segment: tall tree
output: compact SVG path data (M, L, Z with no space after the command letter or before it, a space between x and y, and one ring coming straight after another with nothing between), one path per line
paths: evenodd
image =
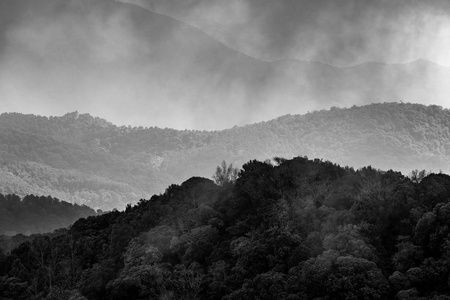
M233 167L232 163L228 164L227 166L226 160L222 161L221 165L217 166L215 174L213 176L214 181L220 186L224 186L230 183L234 183L238 177L238 169Z

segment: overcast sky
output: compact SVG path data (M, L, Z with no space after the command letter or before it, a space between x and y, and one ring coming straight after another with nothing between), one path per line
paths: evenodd
M105 118L118 125L170 127L180 129L219 129L266 120L288 113L305 113L310 110L366 103L360 96L347 89L348 101L314 98L309 75L300 70L267 63L285 59L294 59L321 62L340 67L352 66L367 62L405 63L422 58L438 64L439 70L427 68L423 70L426 83L422 90L429 90L440 97L423 94L412 95L404 89L378 101L410 101L449 107L449 101L442 100L449 91L447 72L450 65L450 1L378 0L311 0L127 0L141 7L108 0L0 0L0 112L18 112L45 115L61 115L76 110ZM150 9L165 16L150 13Z

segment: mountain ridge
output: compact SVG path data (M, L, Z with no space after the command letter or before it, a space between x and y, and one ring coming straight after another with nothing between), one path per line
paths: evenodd
M204 30L200 27L194 25L172 15L167 14L153 10L147 8L138 4L131 2L124 1L118 0L113 0L116 2L136 7L136 8L145 10L153 14L161 15L174 20L183 24L196 30L225 47L239 54L260 62L270 63L270 61L266 61L260 58L258 58L247 53L242 52L237 49L231 47L225 43L213 36L209 34Z
M285 115L272 120L216 131L200 131L118 126L99 118L73 112L60 117L36 117L32 115L10 114L0 114L0 142L0 173L5 174L0 182L0 193L32 194L37 190L64 200L107 210L122 208L127 204L160 192L171 183L180 183L193 176L211 177L216 166L224 159L239 168L250 159L270 159L276 156L290 158L300 156L330 160L345 166L359 168L369 165L375 168L385 170L394 168L406 174L415 169L436 171L450 171L450 110L438 106L404 103L383 103L345 108L334 107L329 110L314 111L303 115Z

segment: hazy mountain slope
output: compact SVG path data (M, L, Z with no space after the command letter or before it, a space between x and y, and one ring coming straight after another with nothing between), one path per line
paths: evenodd
M191 162L195 161L201 175L206 176L209 158L217 156L236 163L242 164L252 157L263 159L279 156L291 157L305 155L312 158L322 158L358 168L368 165L383 169L394 168L408 174L413 168L447 172L450 168L450 132L450 111L436 106L426 106L415 104L383 103L345 109L334 108L329 111L318 111L303 115L284 116L271 121L217 132L209 144L199 149L187 150L182 154L173 154L177 157L185 156L184 160L176 164L195 166ZM176 165L170 165L170 159L168 169L176 168Z
M214 132L180 131L171 129L118 127L104 120L85 114L70 113L62 117L38 117L30 115L12 114L0 114L1 162L0 191L7 193L50 195L69 201L86 204L104 209L123 208L125 204L162 191L171 183L179 183L192 176L211 177L217 165L224 159L238 167L252 158L265 159L277 156L286 157L305 156L333 161L358 168L369 165L383 169L395 168L407 174L414 169L425 169L437 172L450 170L450 111L436 106L426 106L415 104L383 103L345 109L334 108L328 111L318 111L303 115L288 115L266 122Z
M215 123L227 122L230 126L258 120L265 109L263 105L273 97L272 91L279 89L293 90L296 82L286 77L274 77L269 64L242 54L225 46L193 27L169 17L150 12L139 7L110 0L30 1L21 0L13 1L1 0L2 10L10 12L1 29L0 64L2 68L0 90L6 111L31 112L42 114L49 110L60 114L72 110L83 110L128 124L141 124L165 126L213 128ZM249 109L253 110L254 116L243 113ZM182 115L185 123L179 123Z
M167 16L152 12L135 5L109 0L72 0L68 1L52 0L17 1L0 0L0 89L2 110L43 115L59 115L76 110L103 117L117 124L124 124L178 128L219 129L267 120L289 113L300 113L337 106L361 105L374 102L402 100L427 104L446 104L450 88L447 83L450 79L449 69L426 61L388 65L369 63L351 68L338 68L318 63L286 60L269 63L243 54L227 46L192 26Z
M94 129L88 130L89 125L81 119L77 122L75 114L69 114L64 117L51 119L15 114L2 114L0 118L1 128L0 137L1 145L0 154L1 167L0 174L1 190L5 193L15 193L23 196L27 194L50 195L67 201L74 202L104 209L122 208L132 199L138 199L163 189L160 183L167 182L168 178L142 163L137 163L133 161L107 152L97 144L95 139L89 140L89 145L83 143L82 138L85 134L89 134L93 131L99 132L101 127L90 126ZM97 120L89 116L88 120Z
M106 176L92 175L78 170L68 169L54 168L47 165L29 161L11 161L2 165L0 172L0 192L4 194L16 193L21 196L31 194L57 197L71 203L86 204L98 209L109 210L115 208L122 208L132 199L139 199L149 194L149 187L153 187L152 191L158 192L160 188L153 183L150 176L148 179L148 187L144 189L135 184L128 184L118 180L111 180ZM126 176L130 180L134 176Z
M333 0L319 0L315 1L303 0L235 0L231 1L211 0L120 0L124 2L134 3L150 10L174 17L197 27L229 46L252 56L272 61L286 58L324 62L336 65L353 65L370 61L399 63L423 58L449 65L450 57L446 52L450 42L444 37L448 35L450 8L446 0L409 1L405 0L379 1L365 0L342 0L338 3Z

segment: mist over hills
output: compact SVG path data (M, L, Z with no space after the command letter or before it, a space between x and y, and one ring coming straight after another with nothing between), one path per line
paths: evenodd
M450 90L450 1L444 0L71 0L0 0L0 299L226 299L419 299L450 300L450 175Z
M373 7L364 2L357 8L353 0L338 8L335 20L329 14L333 2L323 0L324 11L314 3L281 1L278 13L272 10L274 3L265 1L266 6L258 8L255 1L231 1L227 4L246 4L248 16L267 16L254 23L250 17L238 27L210 27L192 21L192 12L197 12L198 21L205 20L205 11L196 10L205 6L220 24L224 6L212 11L210 5L219 5L218 1L158 2L135 1L131 4L108 0L34 0L0 1L0 104L2 111L11 112L0 117L0 193L8 194L51 196L101 209L124 208L126 204L162 191L171 183L180 183L194 175L209 177L222 159L239 166L251 159L267 159L276 156L321 158L357 168L368 165L383 169L396 169L408 174L413 169L448 170L448 110L438 106L448 106L450 68L425 59L412 60L421 57L420 47L412 47L408 62L368 55L360 59L359 53L385 53L378 47L375 52L363 38L360 47L344 31L317 50L321 53L336 53L337 67L326 63L326 59L283 55L286 42L274 40L296 14L307 7L313 15L330 17L331 23L308 17L298 23L293 21L289 34L300 28L300 41L315 41L307 38L315 26L317 36L327 32L335 22L337 32L358 24L363 27L356 36L370 32L381 38L382 28L389 29L385 41L397 41L422 4L411 4L412 16L398 5ZM266 54L243 50L230 34L246 25L250 36L267 37L274 48L266 47ZM391 7L393 16L403 16L397 28L391 23L365 31L372 12L386 12ZM430 32L445 25L445 17L431 23L424 23L425 40L431 48ZM430 6L423 6L424 17L431 16L434 8L439 8L440 2L435 0ZM386 101L405 101L437 106L402 104L368 104ZM286 15L286 24L271 28L275 24L290 6L293 12ZM167 128L214 129L218 131L185 131ZM337 48L339 38L355 49ZM350 19L341 24L342 17L352 12ZM346 62L353 53L356 58L350 66ZM64 115L60 117L38 117L34 115ZM89 112L89 114L67 113L69 111ZM388 18L384 15L375 25ZM410 42L414 34L405 39ZM123 124L143 127L119 126Z
M342 68L306 60L286 59L283 55L270 62L255 58L256 54L248 52L244 54L215 36L206 34L204 27L195 27L170 16L159 14L136 5L108 0L76 0L64 1L54 0L16 1L0 0L0 55L0 103L3 111L49 115L60 115L76 110L105 118L117 124L166 127L181 129L221 129L268 120L290 113L301 114L334 106L343 107L388 101L401 101L448 106L450 69L426 60L389 64L362 60L362 64L347 68ZM334 53L354 53L343 49ZM367 57L374 61L385 61L376 57ZM411 60L422 56L413 54ZM295 5L295 11L302 7ZM318 27L318 32L325 32Z
M120 0L124 2L133 3L149 10L170 16L192 25L232 48L254 57L269 61L276 61L282 59L293 59L309 61L317 61L338 66L352 66L370 61L390 63L403 63L423 58L450 67L450 57L447 52L450 41L447 37L450 31L450 4L444 0L382 0L378 1L366 0L318 0L314 1L304 0L234 0L230 1L212 0Z
M118 126L87 114L70 113L60 117L42 117L15 113L0 115L1 165L0 192L4 194L15 193L21 195L51 195L60 199L106 210L116 208L123 209L125 205L161 192L172 183L180 183L193 176L211 177L217 165L224 159L238 167L251 159L270 159L276 156L288 158L303 156L327 160L357 168L370 165L375 168L400 170L406 175L413 169L449 172L450 168L450 111L441 107L404 103L384 103L344 109L337 108L300 115L287 115L270 121L219 131L196 131Z

